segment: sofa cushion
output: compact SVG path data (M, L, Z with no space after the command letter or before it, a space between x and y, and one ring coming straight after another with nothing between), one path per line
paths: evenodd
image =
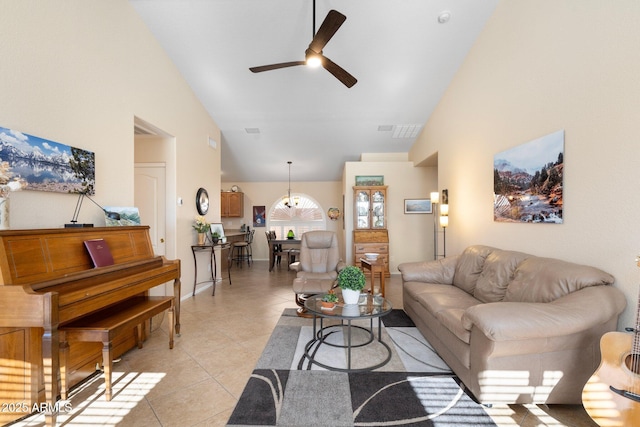
M519 252L495 249L486 257L483 269L477 281L473 294L475 298L485 303L494 302L499 302L503 300L507 291L507 288L514 276L515 270L520 263L532 255Z
M427 284L418 282L408 282L404 284L406 293L414 299L442 324L461 340L468 344L470 338L469 331L465 329L462 324L462 317L467 308L481 303L464 291L454 286L446 285Z
M586 287L612 284L614 280L613 276L599 269L592 267L549 258L532 257L526 259L519 264L515 271L514 278L508 286L504 301L527 302L549 302Z
M409 262L398 265L398 269L401 273L403 282L415 281L419 282L451 285L453 281L453 276L455 272L455 267L457 263L458 255L454 255L436 260L417 262Z
M470 344L470 330L465 329L463 326L462 317L466 310L459 308L451 308L439 311L436 316L436 317L441 324L458 338L466 344Z
M487 246L475 245L467 248L459 257L457 262L453 279L453 284L463 290L472 295L473 293L479 276L482 271L486 257L495 249Z

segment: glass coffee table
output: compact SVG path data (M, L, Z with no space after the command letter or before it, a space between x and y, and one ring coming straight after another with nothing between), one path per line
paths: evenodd
M308 298L305 303L305 307L313 316L313 338L305 345L304 357L311 363L329 370L345 372L356 372L373 370L383 366L391 360L391 349L381 338L381 318L391 312L392 308L391 303L383 297L361 294L359 304L345 305L340 302L332 309L326 309L322 308L321 300L324 295L318 295ZM352 349L359 348L372 344L374 340L381 345L382 357L382 361L369 366L352 368ZM347 361L346 368L336 366L318 361L316 356L319 348L323 345L347 349ZM334 343L327 341L327 337L336 329L341 329L346 335L346 342L340 343ZM364 341L353 342L352 334L355 328L366 332ZM324 319L339 320L338 324L324 326ZM359 320L368 320L369 328L352 323ZM373 324L376 317L378 321L377 339L375 339Z

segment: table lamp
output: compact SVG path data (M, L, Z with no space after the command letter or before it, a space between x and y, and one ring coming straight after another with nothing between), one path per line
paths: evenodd
M82 223L78 224L77 220L82 204L83 200L85 197L88 199L102 210L108 218L115 220L120 220L121 218L119 213L108 211L92 199L85 193L80 193L72 219L69 223L64 225L65 228L78 228L93 227L93 224L88 224Z

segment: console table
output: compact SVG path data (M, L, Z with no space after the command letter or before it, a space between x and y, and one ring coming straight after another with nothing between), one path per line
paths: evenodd
M195 269L194 274L194 283L192 296L195 296L196 288L198 284L212 282L213 284L213 288L212 295L215 295L215 286L217 279L217 266L215 249L218 248L222 251L230 248L231 244L227 242L225 243L199 245L192 245L191 247L194 260L194 265ZM197 282L198 268L197 258L196 254L200 252L207 252L209 255L209 259L211 275L209 279ZM229 284L232 284L231 279L230 262L228 258L228 274Z

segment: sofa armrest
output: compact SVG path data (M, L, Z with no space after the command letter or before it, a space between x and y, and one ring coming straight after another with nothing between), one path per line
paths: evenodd
M492 341L501 341L531 339L567 335L584 331L618 317L626 306L626 300L623 294L617 289L607 285L585 288L548 303L536 303L502 302L479 304L466 310L462 317L463 327L468 330L475 326Z
M401 273L403 282L408 282L410 281L437 284L452 284L456 265L459 255L453 256L431 261L404 263L398 265L398 269Z

